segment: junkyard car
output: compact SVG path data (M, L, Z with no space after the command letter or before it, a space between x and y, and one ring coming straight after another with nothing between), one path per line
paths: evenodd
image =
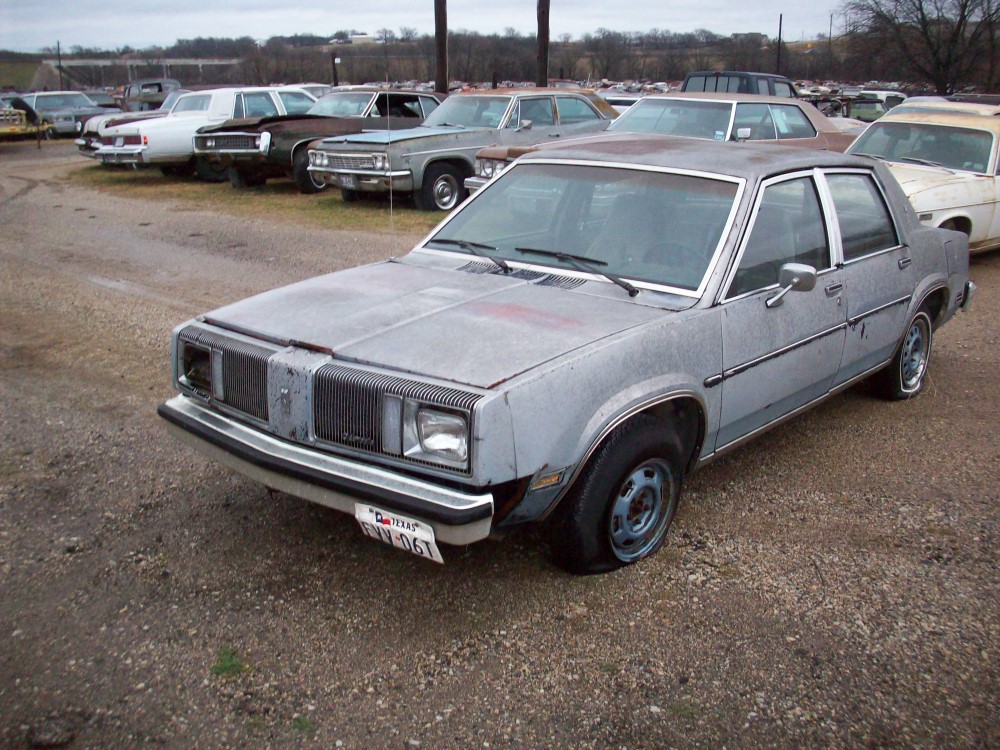
M987 249L1000 247L1000 214L996 211L1000 198L1000 186L997 138L1000 133L998 117L947 111L934 113L896 114L891 111L866 130L849 149L850 153L870 155L887 161L891 172L901 185L921 221L930 226L953 229L968 234L971 249Z
M169 94L174 91L182 88L178 80L170 78L151 78L139 80L126 84L122 91L120 99L122 110L129 112L142 112L167 109L165 102Z
M355 515L365 535L439 561L439 542L464 545L543 518L556 563L578 573L601 572L637 561L661 547L687 473L830 395L870 376L877 391L894 400L915 396L925 382L933 333L972 297L965 236L921 226L886 168L871 160L838 154L746 144L725 148L692 140L636 136L580 143L528 154L448 217L407 256L318 277L223 307L180 325L173 335L174 382L180 393L158 409L178 436L218 460L267 485Z
M233 88L229 87L188 93L179 97L168 115L153 119L135 120L113 127L107 127L102 137L102 144L95 154L96 159L107 165L157 166L167 174L180 174L196 170L200 178L211 181L226 180L226 170L194 156L193 138L198 128L230 119L305 111L315 103L315 97L296 87L265 87Z
M315 179L308 171L308 145L316 139L371 130L400 130L418 125L440 104L441 96L432 93L366 88L354 88L326 94L302 114L277 115L228 122L201 128L193 139L195 154L228 168L233 187L249 187L263 185L269 177L292 176L300 192L315 193L326 188L327 182Z
M77 91L60 91L56 92L39 92L23 95L23 99L43 119L50 124L49 134L60 136L76 135L81 132L83 125L90 117L107 114L112 111L120 111L115 108L108 108L97 105L84 94Z
M631 106L607 127L607 133L653 133L678 137L723 141L748 140L838 151L844 151L853 141L858 132L844 130L831 119L823 115L809 102L781 97L747 94L696 93L646 96ZM477 153L474 175L465 180L466 189L472 193L530 147L520 144L486 148Z
M340 187L345 200L355 200L360 192L389 192L411 193L420 210L451 210L466 197L464 180L473 174L476 152L485 146L535 143L603 130L617 113L610 105L591 91L563 89L505 89L453 94L418 127L394 132L371 132L322 140L309 151L309 170L320 180Z
M90 158L97 158L97 152L104 143L102 139L108 129L115 127L145 120L154 119L168 115L176 102L184 94L189 93L189 89L174 89L164 96L162 103L162 107L158 109L129 111L112 114L95 116L89 119L84 124L79 138L75 140L75 144L81 154Z

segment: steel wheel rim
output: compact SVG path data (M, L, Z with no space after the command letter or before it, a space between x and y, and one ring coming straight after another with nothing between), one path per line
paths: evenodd
M444 211L453 208L457 203L458 196L459 192L457 179L453 175L447 174L438 178L435 182L433 187L434 199L437 206Z
M649 459L634 468L620 485L612 504L608 530L612 551L617 558L624 562L632 562L642 557L658 546L671 516L673 499L673 477L668 464L662 459Z
M900 371L902 387L906 390L913 390L919 385L925 372L927 361L927 347L928 339L925 320L919 318L914 320L909 329L904 340L900 360Z

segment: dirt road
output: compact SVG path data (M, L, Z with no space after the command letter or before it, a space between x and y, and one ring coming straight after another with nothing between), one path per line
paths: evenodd
M446 566L434 566L365 539L349 517L267 490L195 455L167 437L154 408L170 394L169 332L187 318L252 293L312 275L405 252L417 236L303 229L271 217L237 218L197 207L96 194L66 182L80 160L69 143L0 146L0 747L626 748L701 747L994 747L1000 745L1000 578L998 574L1000 254L977 256L971 272L980 289L974 308L942 329L935 342L928 388L913 402L887 404L856 387L693 477L664 550L654 558L614 575L578 579L547 564L535 532L465 549L445 548ZM388 211L372 206L376 222Z

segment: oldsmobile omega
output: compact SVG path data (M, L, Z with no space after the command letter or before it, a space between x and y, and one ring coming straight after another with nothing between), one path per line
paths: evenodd
M644 135L582 141L527 154L450 215L406 256L314 278L223 307L180 325L172 337L175 396L158 410L176 435L215 459L264 484L354 515L365 535L440 562L443 546L473 543L528 523L543 522L554 562L576 573L608 572L658 551L676 513L684 480L693 470L864 378L885 398L903 400L919 394L927 376L933 333L972 299L965 235L921 226L898 185L878 161L833 153L740 143L726 144Z

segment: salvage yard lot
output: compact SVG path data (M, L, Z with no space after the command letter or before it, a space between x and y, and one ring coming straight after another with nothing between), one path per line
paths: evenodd
M202 459L167 437L154 408L169 395L169 330L193 315L279 284L404 253L440 218L389 205L344 205L337 194L309 197L278 181L243 202L231 187L165 179L154 173L105 173L59 143L0 145L0 602L0 747L188 747L657 748L668 747L991 747L1000 745L1000 585L997 508L1000 495L1000 412L995 408L1000 357L1000 253L973 256L971 275L980 288L970 313L958 316L937 336L926 391L914 401L886 404L857 386L701 472L690 481L663 552L630 569L597 578L571 578L547 564L534 531L467 548L443 548L445 566L432 565L364 539L352 518L267 490Z

